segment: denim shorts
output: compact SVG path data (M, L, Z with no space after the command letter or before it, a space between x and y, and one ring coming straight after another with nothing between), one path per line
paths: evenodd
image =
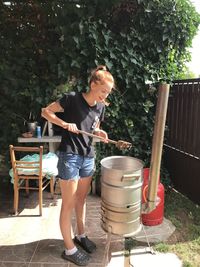
M77 180L84 177L89 177L93 175L95 171L95 161L93 157L88 157L74 154L70 154L65 152L59 151L58 156L58 166L57 164L58 170L58 177L65 180L73 180L71 179Z

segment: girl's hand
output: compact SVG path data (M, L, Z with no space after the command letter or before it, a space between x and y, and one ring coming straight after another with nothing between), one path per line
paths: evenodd
M75 123L68 123L64 122L62 125L63 128L74 133L78 133L79 132L77 127Z
M95 135L99 136L103 138L104 138L103 142L108 143L108 137L107 133L103 130L99 129L95 129Z

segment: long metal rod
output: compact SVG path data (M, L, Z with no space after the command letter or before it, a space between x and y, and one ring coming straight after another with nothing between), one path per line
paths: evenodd
M166 119L168 102L169 92L170 87L169 84L160 84L159 88L156 112L154 130L152 146L152 152L151 159L149 176L148 191L147 202L143 207L143 211L144 213L148 213L155 209L156 205L157 191L160 173L160 170L162 154L163 147L164 135Z

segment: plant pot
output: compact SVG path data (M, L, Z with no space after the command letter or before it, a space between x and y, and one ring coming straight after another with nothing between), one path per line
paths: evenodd
M28 132L32 132L33 134L34 135L35 135L36 129L38 123L36 121L34 122L28 122L27 124L27 128Z

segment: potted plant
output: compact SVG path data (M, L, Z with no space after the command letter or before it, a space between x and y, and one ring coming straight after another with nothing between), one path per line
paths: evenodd
M26 120L27 125L27 129L29 133L30 132L34 134L38 123L37 122L34 115L32 111L29 113L29 117L27 122Z
M36 128L38 123L36 120L36 116L35 116L34 112L30 111L27 119L20 115L15 113L14 115L17 117L22 119L24 123L25 127L26 125L26 131L28 131L22 134L25 137L31 137L35 135Z

